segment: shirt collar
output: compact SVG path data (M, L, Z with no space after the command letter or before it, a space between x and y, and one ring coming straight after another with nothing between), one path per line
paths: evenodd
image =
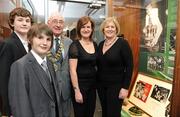
M28 44L28 42L21 38L21 35L20 37L18 33L14 31L15 33L18 37L22 43L22 44L27 46Z
M47 58L45 56L43 60L36 52L34 52L31 48L31 52L37 61L40 65L44 62L42 61L46 61L47 63Z
M59 38L59 42L64 38L61 36L57 36L59 37L54 36L54 39Z

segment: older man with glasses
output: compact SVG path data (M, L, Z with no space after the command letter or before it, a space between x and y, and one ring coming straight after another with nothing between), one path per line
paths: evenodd
M64 24L65 19L64 21L63 15L62 17L60 14L61 13L55 12L50 15L50 16L47 23L53 32L54 36L53 47L49 53L48 54L48 58L53 62L55 70L56 70L56 76L57 78L60 91L59 93L60 95L60 101L62 108L62 116L65 117L70 117L71 102L70 89L71 85L70 84L69 67L68 62L68 54L69 46L72 42L72 40L64 36L66 35L63 34Z

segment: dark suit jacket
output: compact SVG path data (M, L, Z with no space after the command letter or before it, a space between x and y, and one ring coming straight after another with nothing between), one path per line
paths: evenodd
M3 41L0 41L0 56L2 52L2 49L4 48L4 44Z
M31 52L12 64L9 82L9 100L13 116L16 117L59 117L56 112L60 113L59 112L59 110L57 112L55 106L59 107L59 100L58 87L57 80L55 76L55 72L53 67L49 60L47 62L48 67L51 75L51 79L54 89L56 95L56 101L54 98L51 92L50 85L52 86L47 75L43 69L39 64L34 57Z
M67 100L71 98L70 91L71 91L70 87L71 89L70 81L69 68L69 64L68 53L69 47L72 42L72 40L68 38L64 37L62 37L61 41L63 42L64 48L64 56L61 64L61 62L56 63L58 66L58 70L56 71L56 75L58 80L59 86L60 95L62 95L63 99L63 100Z
M26 54L28 54L27 53L23 45L17 35L13 32L8 39L7 39L3 42L3 46L1 46L0 55L0 96L2 99L2 111L1 109L2 115L10 115L10 110L8 102L8 84L10 71L10 67L12 63Z

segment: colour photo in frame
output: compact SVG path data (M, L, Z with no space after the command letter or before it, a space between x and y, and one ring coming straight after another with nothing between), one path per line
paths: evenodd
M151 89L152 85L149 84L140 80L140 81L137 82L135 87L136 87L133 95L137 98L144 102L146 102L148 96Z

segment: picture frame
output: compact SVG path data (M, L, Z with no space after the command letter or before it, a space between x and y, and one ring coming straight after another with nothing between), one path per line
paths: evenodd
M141 73L139 73L136 80L129 98L129 101L141 109L148 114L153 117L166 117L166 113L167 107L170 103L170 100L169 100L172 90L172 84L167 82L162 81L157 79L155 79L149 76L147 76Z
M141 27L141 31L140 48L139 61L141 61L139 64L139 71L145 74L164 81L166 82L170 82L172 83L174 75L173 73L174 69L175 58L174 56L176 52L175 51L176 31L176 26L174 25L176 20L169 20L167 19L171 19L167 17L171 17L172 19L176 19L176 15L172 13L167 16L166 12L165 11L171 12L172 10L167 9L170 7L167 7L169 3L167 0L159 1L148 0L145 10L142 10L141 15L141 19L142 23Z

